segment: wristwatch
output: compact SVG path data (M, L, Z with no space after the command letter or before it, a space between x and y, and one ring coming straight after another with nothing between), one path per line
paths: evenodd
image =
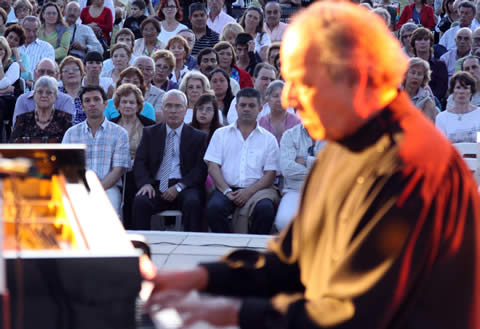
M183 190L182 186L179 185L181 184L175 184L175 187L178 193L179 193Z
M224 190L223 193L225 196L230 192L234 191L230 188L228 188Z

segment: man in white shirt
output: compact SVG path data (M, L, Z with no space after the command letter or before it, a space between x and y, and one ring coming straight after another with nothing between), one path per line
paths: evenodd
M276 79L277 73L276 69L272 65L265 63L259 63L255 68L252 79L254 83L254 89L260 92L261 98L261 106L260 113L258 117L268 114L270 112L270 108L268 104L263 105L265 102L265 93L267 88L270 83ZM230 106L227 116L228 123L232 123L237 120L237 113L236 108L237 98L234 98Z
M79 4L76 2L69 2L65 8L64 16L67 24L69 25L71 38L70 49L69 54L82 59L83 60L85 59L86 55L89 51L95 51L103 54L103 48L90 27L86 25L78 23L77 22L81 12Z
M258 234L269 234L275 217L275 198L269 194L278 170L279 152L278 145L274 136L257 124L257 116L261 108L261 95L257 90L250 88L244 88L237 94L238 102L236 107L238 112L238 120L230 125L216 130L210 142L204 158L208 166L208 171L216 186L207 205L207 217L212 231L227 233L231 232L230 222L228 216L233 213L236 208L241 208L248 204L249 212L249 233Z
M468 28L462 28L457 31L455 40L456 44L456 48L448 51L440 57L440 60L444 61L447 67L449 81L451 77L452 77L456 70L456 66L457 60L466 56L470 54L472 45L472 31Z
M38 39L38 33L40 26L40 21L37 17L33 16L28 16L23 19L22 26L25 30L25 44L18 48L20 53L24 54L29 57L30 61L30 68L32 75L34 69L37 65L40 60L44 58L48 58L55 61L55 52L53 47L47 42Z
M207 0L208 14L207 23L208 27L219 34L221 34L225 25L230 22L237 22L234 18L227 14L222 10L224 6L224 0Z
M438 43L443 46L448 50L455 49L456 45L455 39L457 31L461 28L467 27L473 32L478 26L473 22L476 12L476 8L471 2L467 1L463 1L458 7L459 19L459 24L452 27L446 31Z
M281 6L277 2L273 1L269 1L265 7L265 18L264 29L269 36L272 42L277 41L281 41L284 33L288 25L280 21L281 16L282 12Z

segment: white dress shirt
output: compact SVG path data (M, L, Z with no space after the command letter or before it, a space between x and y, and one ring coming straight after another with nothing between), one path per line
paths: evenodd
M440 39L439 44L443 46L448 50L456 49L456 44L455 39L457 31L460 29L460 25L456 25L447 30ZM474 20L469 27L472 32L480 25L477 25L476 20Z
M207 20L207 26L211 29L219 34L221 34L225 25L230 22L236 22L236 20L232 17L221 10L219 14L220 15L217 15L213 21L211 20L210 15L207 15L208 19Z
M204 157L204 160L213 162L219 165L225 181L229 186L234 187L246 188L254 184L264 176L265 171L279 171L279 148L275 137L269 132L257 124L256 127L245 140L237 126L237 122L235 122L228 126L217 129L213 135Z
M441 60L446 64L448 73L448 78L450 82L451 77L455 74L456 68L456 64L459 58L456 48L448 51L440 57L440 61ZM471 54L469 52L469 54L467 56Z
M184 124L182 123L178 128L174 129L175 133L173 147L174 153L172 158L169 179L181 179L182 177L180 169L180 146L181 134ZM167 138L169 134L173 129L166 124L166 134L164 150L166 149L167 145ZM161 163L155 178L159 181L162 175L161 172ZM163 156L162 159L163 161Z
M44 41L37 38L37 39L28 45L23 45L18 48L20 53L25 55L29 57L30 61L30 71L33 75L33 73L37 64L41 59L45 58L49 58L55 62L55 52L53 47L49 43Z

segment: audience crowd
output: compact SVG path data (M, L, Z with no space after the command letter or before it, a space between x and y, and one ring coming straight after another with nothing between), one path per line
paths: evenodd
M156 0L45 0L44 4L33 0L1 0L0 6L0 110L2 143L82 143L87 145L86 167L96 173L126 229L150 230L152 214L171 209L181 210L184 230L267 234L283 229L295 216L303 182L325 142L312 140L293 108L284 108L280 99L284 85L280 71L279 47L291 13L311 2L298 0L254 1L246 8L243 1L208 0L202 1ZM475 142L480 123L480 0L413 0L405 6L390 0L359 0L359 5L380 15L402 45L406 56L411 57L408 71L401 86L425 117L438 127L452 143Z

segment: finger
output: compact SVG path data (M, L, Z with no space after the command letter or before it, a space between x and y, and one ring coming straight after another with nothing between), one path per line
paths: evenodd
M152 293L149 299L144 306L149 309L153 307L153 306L162 308L167 307L173 307L183 299L186 297L186 293L184 292L173 290L166 290L168 291L163 291Z

